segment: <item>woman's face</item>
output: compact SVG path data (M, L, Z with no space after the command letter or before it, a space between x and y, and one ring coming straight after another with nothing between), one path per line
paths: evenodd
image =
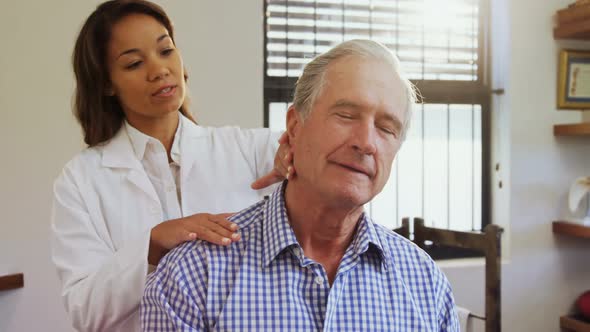
M113 26L111 37L108 47L108 64L111 83L110 92L117 97L129 121L151 121L169 115L179 110L185 98L185 85L182 59L171 38L168 31L164 26L151 16L139 14L133 14L123 18Z

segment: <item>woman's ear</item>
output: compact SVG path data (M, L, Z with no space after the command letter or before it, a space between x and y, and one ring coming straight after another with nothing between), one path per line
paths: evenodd
M286 125L286 129L289 139L291 145L293 145L298 134L298 132L301 126L303 121L300 113L296 110L294 105L291 105L288 110L287 114Z

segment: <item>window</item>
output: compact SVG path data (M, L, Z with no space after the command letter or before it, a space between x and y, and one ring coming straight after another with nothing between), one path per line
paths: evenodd
M265 61L264 76L265 125L275 129L284 129L286 110L292 98L294 84L304 65L312 58L342 41L358 38L366 38L378 41L390 48L400 59L404 71L421 92L424 103L415 108L411 127L407 139L395 160L391 176L384 190L365 208L374 220L390 228L398 227L402 217L423 216L427 224L456 230L479 230L489 223L489 153L490 149L489 116L489 93L485 83L485 48L484 37L486 29L485 0L391 0L387 1L365 0L265 0Z

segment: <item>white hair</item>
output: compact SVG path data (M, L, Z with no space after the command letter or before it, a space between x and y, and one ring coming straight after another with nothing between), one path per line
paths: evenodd
M412 113L412 109L416 102L417 94L415 87L409 80L402 75L398 58L387 48L383 45L377 42L369 40L357 39L341 43L328 51L320 55L315 58L305 66L302 74L296 83L293 104L295 108L302 115L303 119L307 118L314 104L316 99L320 94L324 85L325 74L330 63L348 56L354 56L366 59L374 59L379 61L383 61L391 65L393 71L401 81L405 89L405 93L407 98L407 107L404 118L401 135L402 141L405 137L410 123Z

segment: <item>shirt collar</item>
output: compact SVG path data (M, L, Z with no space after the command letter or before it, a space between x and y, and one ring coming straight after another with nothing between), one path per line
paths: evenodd
M388 267L383 247L379 236L378 235L374 222L364 213L360 217L357 227L356 233L350 246L350 248L357 257L359 257L368 251L373 250L376 252L381 262L382 266L386 271Z
M287 248L292 247L301 249L288 219L285 203L284 192L287 183L285 180L267 200L264 208L263 235L263 262L264 266L268 266L281 252ZM355 257L359 257L371 249L377 252L383 268L387 270L387 262L382 244L372 221L363 213L360 218L353 240L347 251L352 250ZM302 250L299 250L297 255L302 265L307 265L309 262L303 257Z
M125 122L125 128L128 134L134 152L138 160L143 160L148 143L152 142L154 144L161 144L159 141L152 137L141 132L130 124L126 119ZM171 151L171 156L173 161L180 164L180 139L182 127L182 121L180 121L180 117L183 116L179 114L179 120L177 128L175 134Z
M266 199L266 203L264 208L263 235L263 262L264 266L268 266L275 258L280 253L286 248L292 246L299 246L297 240L288 220L284 197L284 191L286 187L286 180L276 189L270 197Z

